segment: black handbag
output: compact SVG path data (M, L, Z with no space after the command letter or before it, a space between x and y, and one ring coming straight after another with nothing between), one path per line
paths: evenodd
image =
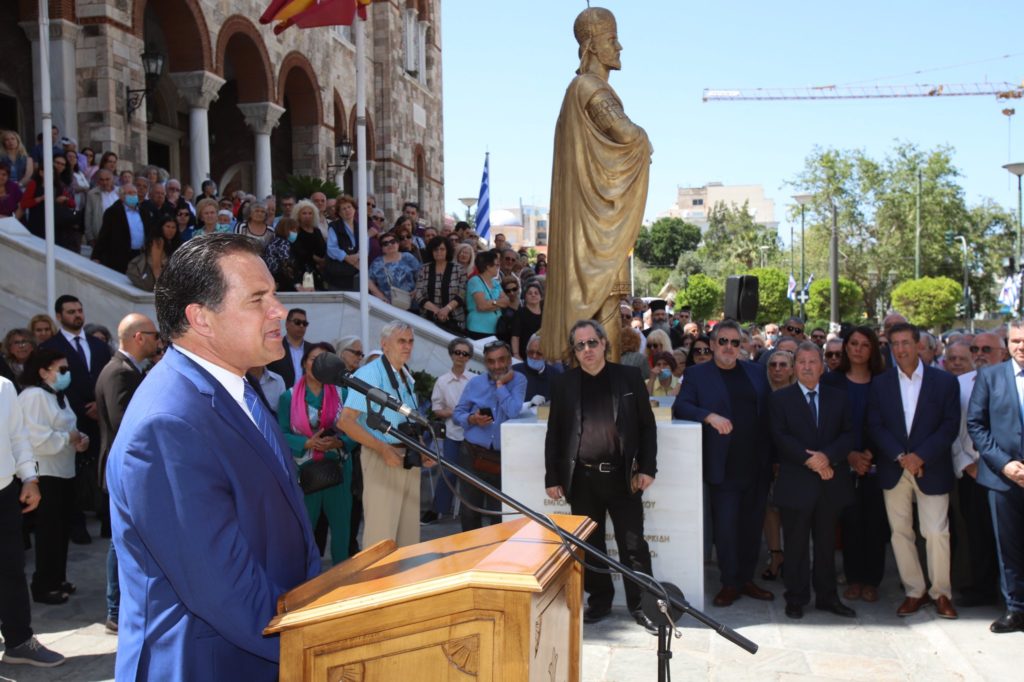
M310 494L342 484L343 478L343 472L339 460L324 459L309 462L299 469L299 482L304 494Z

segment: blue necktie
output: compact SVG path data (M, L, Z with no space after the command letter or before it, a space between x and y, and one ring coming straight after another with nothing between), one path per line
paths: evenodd
M75 336L74 339L76 346L76 352L80 357L83 363L88 370L89 367L89 363L82 344L82 340L80 336Z
M807 398L813 420L816 426L818 423L818 412L815 399L816 395L816 391L807 391Z
M284 470L287 477L288 469L287 460L283 451L277 431L273 427L273 420L267 412L257 393L248 381L244 381L244 400L254 420L262 435L277 457L279 464Z

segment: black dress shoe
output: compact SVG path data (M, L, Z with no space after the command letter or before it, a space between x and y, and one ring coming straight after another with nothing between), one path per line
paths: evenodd
M63 582L60 587L60 591L69 595L73 594L78 590L75 584L68 582Z
M611 611L610 607L596 608L591 606L587 606L584 611L583 618L584 623L595 623L604 619L609 615Z
M856 612L851 608L837 601L829 603L816 604L816 610L825 611L843 617L852 618L856 617Z
M785 614L788 618L795 619L802 619L804 614L802 606L795 604L787 604L785 608Z
M1024 612L1017 612L1007 611L1001 618L993 622L990 626L990 631L999 634L1017 631L1024 631Z
M70 539L72 543L80 545L86 545L91 543L92 539L84 525L77 526L73 526L70 532Z
M636 623L652 634L655 635L659 634L659 627L641 610L630 612Z
M34 593L33 596L33 601L44 604L57 605L66 603L68 599L68 595L58 590L48 591L50 592Z

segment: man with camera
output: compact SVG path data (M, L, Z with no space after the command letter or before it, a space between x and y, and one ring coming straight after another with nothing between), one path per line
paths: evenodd
M521 412L526 392L527 378L511 369L511 349L504 341L494 341L484 346L484 361L488 372L474 377L467 383L452 417L453 421L464 429L464 438L460 455L460 464L486 482L501 489L501 445L500 428L503 423L518 416ZM500 509L499 502L471 485L460 481L458 491L465 504L461 507L460 516L463 532L484 526L481 513L470 508L470 506L496 511ZM500 521L499 517L491 516L488 525Z
M420 473L417 465L432 466L433 460L408 452L395 436L378 432L371 433L367 424L367 398L357 391L349 390L338 426L351 438L363 446L361 457L364 509L363 547L368 547L382 539L392 539L401 547L419 542ZM398 398L406 405L413 406L417 404L412 376L405 368L414 344L413 330L408 324L395 320L385 325L381 332L382 357L356 370L355 377ZM405 418L392 409L383 409L383 418L406 434Z

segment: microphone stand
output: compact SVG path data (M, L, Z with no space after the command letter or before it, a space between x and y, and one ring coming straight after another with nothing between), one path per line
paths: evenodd
M729 627L690 605L678 588L668 583L656 583L652 577L637 572L595 548L581 538L560 528L551 520L460 467L445 460L424 446L419 441L404 434L383 415L385 405L359 385L347 381L348 376L341 376L342 383L368 397L367 424L373 429L396 438L408 448L431 459L442 468L526 516L551 532L564 541L568 541L606 563L609 567L645 590L645 612L659 625L659 680L667 680L670 653L668 649L668 629L672 630L677 638L682 636L674 622L681 614L689 615L729 641L752 654L757 652L759 646ZM374 412L370 406L370 401L377 402L380 411Z

